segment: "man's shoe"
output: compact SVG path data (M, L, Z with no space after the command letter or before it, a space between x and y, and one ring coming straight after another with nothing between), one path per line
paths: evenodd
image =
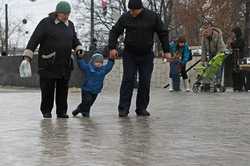
M90 114L87 112L81 112L82 116L88 118L90 117Z
M45 113L44 115L43 113L43 118L48 119L52 118L52 114L50 113Z
M150 113L146 110L137 110L135 111L137 115L138 116L150 116Z
M72 114L74 117L78 115L79 113L78 109L77 109L73 111Z
M119 117L122 117L120 118L124 117L128 117L129 112L121 111L119 113Z
M57 119L58 118L66 119L70 117L66 114L61 114L57 115Z

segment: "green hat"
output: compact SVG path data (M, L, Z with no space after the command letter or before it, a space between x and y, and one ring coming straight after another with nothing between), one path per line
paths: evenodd
M65 1L61 1L57 4L56 8L56 12L59 13L70 13L71 11L71 7L69 3Z

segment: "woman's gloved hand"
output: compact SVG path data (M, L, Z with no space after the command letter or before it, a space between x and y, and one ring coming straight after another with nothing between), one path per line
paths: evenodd
M76 54L77 58L83 58L84 56L84 51L81 49L80 49L76 51Z

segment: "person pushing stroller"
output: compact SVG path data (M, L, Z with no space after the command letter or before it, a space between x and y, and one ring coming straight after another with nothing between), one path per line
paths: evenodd
M203 26L202 37L202 51L201 60L203 65L206 66L209 62L212 59L217 55L220 53L224 53L226 49L226 46L223 39L222 32L220 29L214 26L213 25L211 21L206 21ZM223 66L223 64L220 69L217 73L214 82L214 86L216 87L220 87L222 84ZM209 84L208 87L210 86Z

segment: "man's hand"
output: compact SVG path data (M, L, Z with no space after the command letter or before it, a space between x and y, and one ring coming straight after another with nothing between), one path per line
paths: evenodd
M163 53L162 56L162 58L164 58L168 60L169 59L171 59L171 53Z
M110 60L114 60L118 57L115 57L110 55L108 56Z
M172 60L172 58L171 53L162 53L162 57L164 60L165 58L167 62L171 62Z
M114 49L110 50L109 58L110 57L112 59L116 59L118 56L118 51L115 49Z
M77 58L83 58L84 56L84 51L81 49L80 49L76 51L76 54Z

